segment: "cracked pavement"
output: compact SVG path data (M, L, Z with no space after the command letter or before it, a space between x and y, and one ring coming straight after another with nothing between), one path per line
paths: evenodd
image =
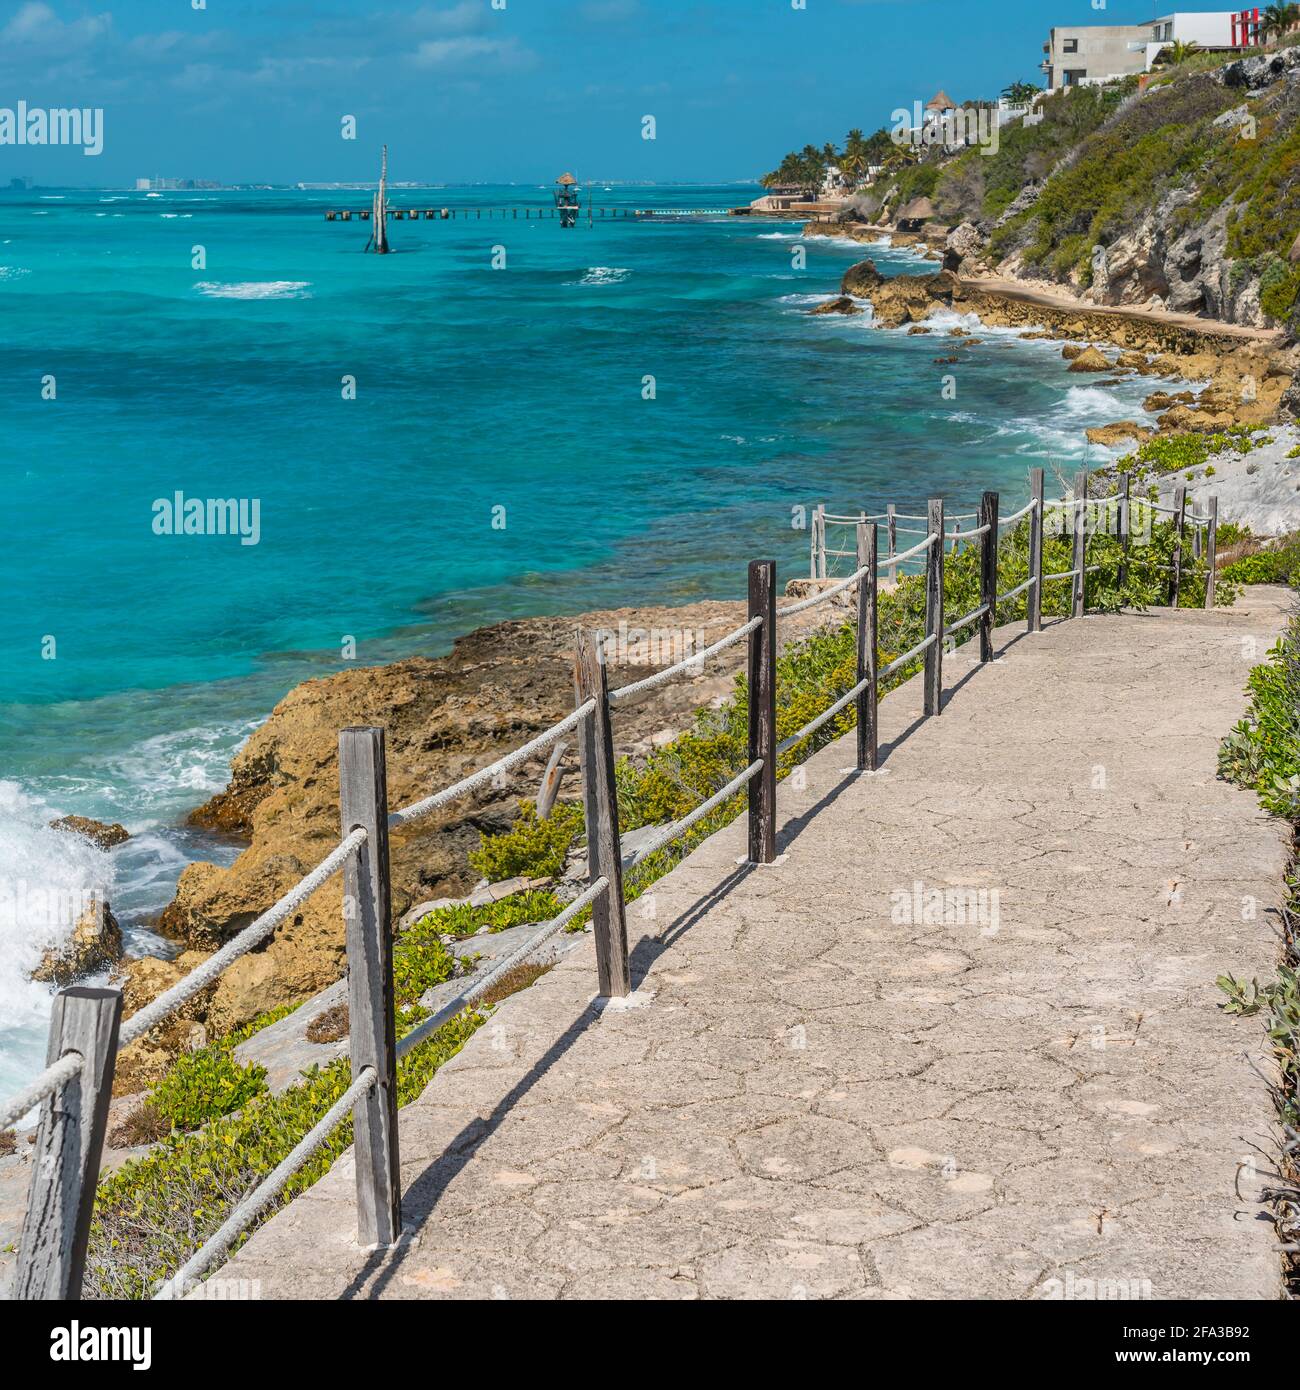
M627 911L636 990L631 1006L599 1006L590 939L499 1010L400 1116L405 1238L390 1252L357 1248L351 1155L258 1231L218 1275L259 1281L263 1298L1088 1298L1280 1298L1283 1287L1273 1228L1255 1199L1262 1181L1238 1166L1260 1151L1271 1168L1275 1112L1259 1074L1272 1069L1260 1021L1224 1015L1213 980L1222 972L1271 978L1287 850L1285 827L1215 775L1217 744L1245 710L1244 679L1281 630L1288 594L1255 587L1231 610L1136 613L998 630L999 661L978 669L973 643L945 659L945 712L922 722L919 678L881 702L882 773L851 775L853 735L821 751L778 788L780 862L744 867L744 817L705 843Z

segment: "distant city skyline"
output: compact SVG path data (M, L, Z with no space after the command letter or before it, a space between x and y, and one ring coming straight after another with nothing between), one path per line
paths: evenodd
M950 0L803 0L718 0L435 0L359 12L340 3L271 13L247 0L174 0L163 18L155 0L25 0L0 5L0 104L103 109L103 154L89 159L80 148L0 145L0 188L21 177L43 185L134 187L141 177L206 180L224 184L361 182L375 178L380 144L388 143L393 173L418 183L543 183L568 167L585 180L725 182L755 178L775 166L786 150L890 124L892 111L945 89L957 100L993 97L1012 80L1040 81L1041 46L1053 24L1135 22L1147 18L1145 5L1097 9L1090 0L1001 0L995 7Z

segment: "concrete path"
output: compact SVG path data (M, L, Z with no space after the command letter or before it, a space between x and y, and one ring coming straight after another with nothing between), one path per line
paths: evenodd
M590 941L533 987L510 999L401 1117L407 1239L394 1253L356 1249L351 1156L255 1235L222 1276L255 1279L266 1297L1078 1298L1091 1296L1277 1298L1282 1290L1274 1237L1236 1166L1273 1133L1271 1102L1243 1053L1268 1066L1260 1022L1224 1016L1213 980L1221 972L1270 978L1277 954L1267 909L1279 901L1286 849L1282 828L1215 776L1217 742L1244 710L1243 680L1279 631L1288 597L1255 588L1231 611L1134 614L1057 623L1035 639L1004 628L1002 659L981 670L965 655L950 657L943 717L918 723L919 681L884 700L885 772L854 778L849 739L823 751L779 790L782 860L771 868L742 869L743 820L707 842L631 911L638 1007L596 1009Z

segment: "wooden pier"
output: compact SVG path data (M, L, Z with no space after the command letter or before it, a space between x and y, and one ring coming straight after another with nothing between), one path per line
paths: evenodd
M386 208L387 218L397 221L408 220L554 220L558 216L556 207L531 206L492 208L436 207ZM748 209L719 208L713 209L651 209L590 207L585 210L588 225L597 220L670 220L706 216L734 216L747 213ZM372 217L371 208L355 209L327 209L324 214L326 221L369 221Z

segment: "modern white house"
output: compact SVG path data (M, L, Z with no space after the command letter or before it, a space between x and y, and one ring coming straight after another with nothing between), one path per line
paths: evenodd
M1063 87L1096 83L1150 71L1161 49L1174 42L1194 43L1204 50L1229 51L1247 47L1259 21L1258 9L1242 11L1172 12L1143 24L1055 26L1043 46L1044 58L1041 66L1049 90L1055 91Z

